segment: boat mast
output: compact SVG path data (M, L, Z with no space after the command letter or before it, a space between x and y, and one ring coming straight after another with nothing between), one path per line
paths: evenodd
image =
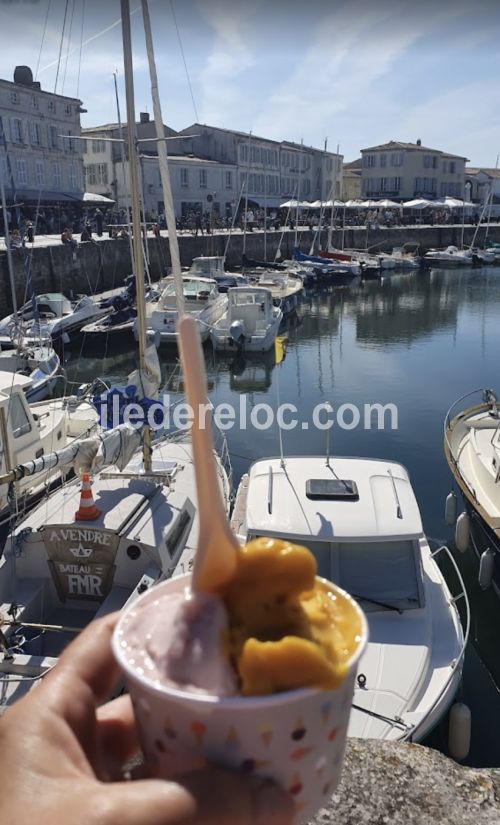
M176 302L179 319L184 314L185 308L184 303L183 282L172 192L168 164L168 156L164 131L162 113L158 89L158 83L148 4L148 0L142 0L142 9L148 58L157 143L157 147L160 171L161 184L163 189L165 214L167 225L170 254L175 286Z
M1 203L3 215L4 231L10 284L12 297L13 315L17 319L18 314L17 301L15 287L14 273L11 247L9 226L8 223L5 190L3 175L3 167L0 163L0 181Z
M146 317L145 284L141 237L141 216L139 198L138 154L135 131L135 104L134 97L132 51L130 17L130 0L120 0L121 4L122 32L124 55L124 63L127 117L127 133L130 179L132 216L134 269L136 278L136 301L138 325L139 365L141 372L149 374L146 357ZM151 471L151 433L149 427L145 425L143 433L143 449L144 467L146 471Z
M246 251L247 218L248 204L248 192L249 188L248 184L249 180L249 172L250 158L251 144L252 130L250 130L248 137L247 151L248 155L247 160L247 165L245 179L245 189L244 212L244 225L243 229L244 233L243 242L243 255L245 255Z

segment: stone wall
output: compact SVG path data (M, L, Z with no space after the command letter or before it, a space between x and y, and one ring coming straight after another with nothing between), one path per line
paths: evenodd
M500 769L475 769L463 767L434 750L418 745L365 740L349 739L341 782L336 794L308 825L431 825L436 822L442 825L498 825L500 821Z
M80 243L74 259L71 249L65 245L40 246L28 251L31 258L31 269L36 292L61 291L69 295L82 293L90 294L120 286L124 277L132 271L129 241L101 239L97 242ZM344 247L362 249L368 247L390 250L409 242L419 244L421 253L432 247L444 247L450 244L461 245L462 228L459 224L430 227L398 227L367 231L365 227L350 228L345 231ZM193 258L200 255L223 255L227 241L227 234L194 237L190 235L180 235L179 242L182 266L189 266ZM156 280L167 272L170 262L168 239L148 237L151 278ZM288 230L282 237L280 232L268 232L267 237L267 259L272 261L281 241L282 258L292 257L295 233ZM11 297L6 252L0 252L0 318L11 310ZM13 251L18 304L25 300L26 268L21 252ZM226 262L228 268L240 266L244 242L244 236L239 232L230 239ZM260 232L248 232L246 238L246 256L258 259L264 259L264 235ZM309 251L313 237L312 233L305 231L299 234L301 250ZM500 241L500 224L490 226L489 239ZM471 244L475 228L466 226L464 234L464 245ZM342 242L341 233L338 229L333 236L333 245L340 246ZM481 245L486 229L481 226L476 243ZM325 229L322 240L326 244L327 233Z

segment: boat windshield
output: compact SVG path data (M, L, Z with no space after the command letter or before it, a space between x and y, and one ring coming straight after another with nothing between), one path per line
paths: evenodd
M338 572L337 583L361 602L364 610L371 611L385 607L393 607L403 610L420 607L422 603L419 585L420 570L417 568L413 541L407 540L389 540L384 542L340 543L334 546L334 558Z
M183 280L183 289L184 297L189 300L207 298L213 290L213 282L205 280L200 280L192 279L192 280ZM162 295L162 299L163 299L175 296L175 284L173 281L167 284Z

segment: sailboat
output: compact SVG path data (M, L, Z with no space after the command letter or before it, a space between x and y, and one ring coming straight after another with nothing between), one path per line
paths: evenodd
M149 426L137 429L125 423L96 439L89 440L64 456L55 454L50 460L66 460L88 472L51 495L16 526L8 539L0 566L0 711L30 689L55 663L68 641L93 619L121 608L163 578L190 571L196 546L198 528L195 479L192 451L186 432L181 432L177 439L152 439ZM135 380L149 390L155 382L154 349L146 345L144 282L138 190L138 163L134 131L134 103L129 0L121 0L132 200L134 269L137 281L137 305L141 334L139 338L139 365ZM230 503L230 484L221 459L216 455L218 479L227 511ZM144 20L153 83L154 62L147 0L141 0ZM10 473L10 479L29 470L25 465ZM182 292L178 300L182 309Z
M7 348L0 347L0 371L14 375L19 374L27 376L29 380L23 383L23 390L30 402L39 401L49 396L53 390L60 365L60 361L49 340L45 340L40 332L37 339L31 341L27 340L23 313L18 311L9 231L3 175L0 168L0 192L6 243L7 259L12 302L14 310L7 325ZM27 268L27 292L31 294L29 304L33 322L40 324L37 304L34 298L30 266Z

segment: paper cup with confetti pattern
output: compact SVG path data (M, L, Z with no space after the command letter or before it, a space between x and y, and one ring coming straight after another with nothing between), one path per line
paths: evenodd
M182 591L189 583L189 575L168 580L144 594L122 614L113 637L114 653L123 671L133 704L141 744L146 762L153 775L168 778L211 763L273 779L290 793L294 801L297 825L308 821L334 791L339 783L358 662L367 643L367 620L357 604L353 602L360 619L361 629L359 644L349 661L346 676L335 690L325 690L306 688L265 696L224 698L174 689L154 682L138 670L128 651L127 636L127 615L154 601ZM348 594L328 582L328 587L349 599Z

